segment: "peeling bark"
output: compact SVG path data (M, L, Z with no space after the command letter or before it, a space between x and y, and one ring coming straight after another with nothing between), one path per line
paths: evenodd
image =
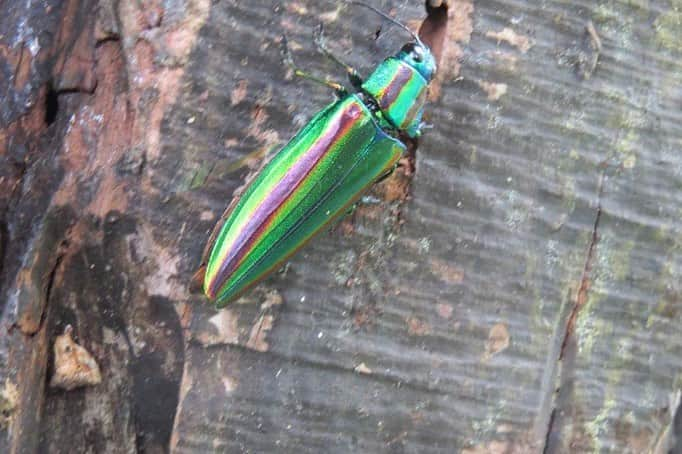
M0 185L0 430L0 452L322 452L663 452L680 448L679 389L682 385L680 200L682 69L677 2L526 2L457 0L420 2L371 2L418 31L437 53L439 66L425 120L435 126L411 146L398 171L374 189L370 200L235 304L218 313L187 288L215 223L262 161L334 97L323 89L286 78L277 47L285 32L301 66L323 75L337 69L315 52L310 34L322 21L331 47L366 75L408 38L365 10L329 1L244 2L79 0L31 2L0 2ZM51 346L67 325L100 367L101 384L68 390L46 387L55 365Z

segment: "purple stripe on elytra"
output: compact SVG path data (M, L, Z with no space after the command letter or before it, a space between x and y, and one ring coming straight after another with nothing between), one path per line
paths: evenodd
M258 206L238 235L229 251L226 259L222 261L213 281L210 286L211 293L216 294L223 283L236 268L240 260L257 237L258 231L264 227L275 212L291 195L324 155L330 150L331 146L346 129L348 123L356 120L361 112L360 106L352 104L347 111L342 112L339 119L331 124L329 128L288 171L267 196Z
M380 106L383 110L387 110L391 105L398 98L400 93L410 80L413 74L412 70L402 65L400 65L397 73L385 89L380 101Z
M313 206L308 209L304 215L297 219L295 223L268 249L263 256L258 259L255 263L250 266L247 272L261 264L265 259L268 252L285 240L302 224L307 220L309 216L323 204L345 181L347 177L363 162L364 154L361 158L356 160L341 178L323 193ZM239 286L244 279L243 275L235 284L235 286ZM372 142L368 144L365 149L369 149L372 143L377 140L376 135ZM365 188L371 184L371 182L365 186ZM323 228L322 224L319 228ZM363 192L361 190L357 192Z
M415 118L419 115L419 111L423 108L425 100L424 99L426 95L426 90L424 85L420 90L416 97L415 96L415 101L410 108L405 116L402 126L406 126L413 122Z

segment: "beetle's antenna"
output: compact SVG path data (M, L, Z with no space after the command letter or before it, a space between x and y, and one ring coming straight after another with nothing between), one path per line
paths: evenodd
M362 6L369 9L386 20L401 28L410 34L415 40L419 44L423 46L423 44L417 34L416 34L405 25L397 20L391 17L387 14L376 8L366 3L359 1L348 1L349 4L355 5Z

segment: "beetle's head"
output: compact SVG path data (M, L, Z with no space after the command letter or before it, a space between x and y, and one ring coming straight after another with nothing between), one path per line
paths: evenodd
M401 28L412 36L413 41L405 45L395 57L396 58L408 64L421 74L429 83L435 74L437 65L434 57L429 48L422 42L417 34L400 22L372 6L360 1L349 1L350 4L361 6L369 9L383 18Z
M396 56L396 58L408 64L416 70L429 82L434 77L437 67L435 58L428 47L420 41L413 41L403 46L403 47Z

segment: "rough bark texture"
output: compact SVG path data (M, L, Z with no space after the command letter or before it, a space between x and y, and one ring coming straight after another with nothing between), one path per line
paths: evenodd
M292 79L279 60L279 37L286 32L299 65L320 73L343 74L314 51L310 34L321 21L334 49L366 74L384 57L396 51L407 38L366 11L327 1L232 1L0 0L0 309L0 452L462 452L679 452L682 417L676 418L682 385L682 110L682 2L675 0L522 1L453 0L427 121L435 125L420 142L414 167L408 164L372 192L378 203L364 205L290 261L284 269L229 308L218 313L186 289L211 230L234 193L269 153L283 143L332 97L327 89ZM75 338L100 364L102 384L67 391L50 388L53 340L70 324ZM372 3L416 27L424 16L423 3L385 0Z

